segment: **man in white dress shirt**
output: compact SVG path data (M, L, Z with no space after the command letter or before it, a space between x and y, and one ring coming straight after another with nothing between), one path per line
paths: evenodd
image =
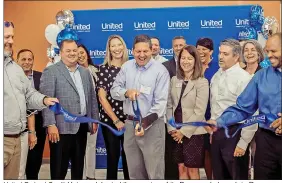
M239 41L232 39L227 39L222 41L221 40L219 51L219 64L220 68L213 77L210 84L211 90L211 95L210 99L211 107L211 119L215 120L223 113L226 108L235 104L238 97L251 79L251 75L241 68L239 64L241 57L241 47ZM257 124L244 128L232 138L227 138L223 128L213 133L212 138L211 152L212 156L212 165L214 180L222 179L226 180L231 179L240 179L244 180L248 179L248 165L249 159L248 152L248 147L258 127ZM230 136L237 130L238 126L231 126L229 129Z

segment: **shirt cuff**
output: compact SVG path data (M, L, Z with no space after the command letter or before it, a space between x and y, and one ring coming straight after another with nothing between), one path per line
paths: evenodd
M126 100L125 94L127 90L123 88L122 87L118 93L119 96L121 100L122 101Z
M216 121L217 123L217 127L220 128L224 127L225 126L225 122L220 118L219 117Z
M249 143L246 143L241 137L239 141L237 144L238 147L246 151L248 144Z

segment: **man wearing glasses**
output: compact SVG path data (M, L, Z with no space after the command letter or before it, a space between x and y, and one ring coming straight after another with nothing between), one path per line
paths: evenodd
M19 173L21 150L21 144L20 137L26 127L27 118L26 117L26 109L36 109L40 110L50 105L54 105L54 103L59 101L55 98L51 98L44 95L38 92L32 87L31 83L24 73L22 68L14 62L11 57L13 41L14 33L14 26L12 22L4 21L4 179L18 179Z

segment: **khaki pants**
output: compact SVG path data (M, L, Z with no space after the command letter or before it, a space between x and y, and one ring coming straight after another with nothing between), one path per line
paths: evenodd
M20 164L19 175L18 179L21 180L26 179L25 176L25 174L27 159L29 149L28 140L28 132L23 132L25 133L22 133L20 138L21 140L21 153Z
M18 179L19 173L20 164L21 148L21 142L20 137L15 138L13 137L4 137L4 179Z

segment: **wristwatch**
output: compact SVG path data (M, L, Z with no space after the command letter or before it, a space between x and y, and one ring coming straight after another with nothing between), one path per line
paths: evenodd
M35 134L36 136L36 131L29 130L28 133L31 134Z

